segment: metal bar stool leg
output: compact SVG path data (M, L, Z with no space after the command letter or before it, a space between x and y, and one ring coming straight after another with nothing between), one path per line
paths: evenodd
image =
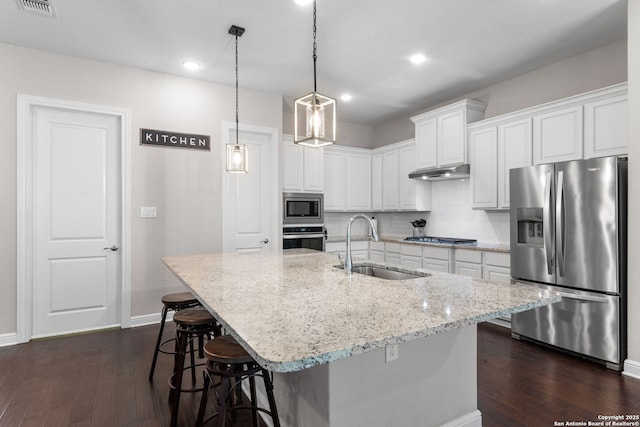
M157 340L155 348L149 375L149 382L153 381L153 378L158 356L163 334L165 323L168 311L168 308L165 306L163 306L161 320L160 329Z
M177 418L180 401L185 354L187 346L188 333L178 330L176 339L177 341L177 348L174 367L173 388L170 393L171 405L171 427L175 427L177 424Z

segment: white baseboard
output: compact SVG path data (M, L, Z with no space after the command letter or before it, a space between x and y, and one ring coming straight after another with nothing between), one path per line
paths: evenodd
M18 344L17 337L17 333L7 333L5 334L0 334L0 347L9 346Z
M446 423L441 426L443 427L482 427L482 416L479 410L474 411L464 415Z
M640 362L629 359L626 359L624 363L624 369L622 373L623 375L631 377L640 380Z
M130 323L131 327L136 327L150 325L159 323L161 319L161 313L155 313L153 314L142 315L136 316L132 316ZM173 311L170 311L167 316L166 321L173 321Z

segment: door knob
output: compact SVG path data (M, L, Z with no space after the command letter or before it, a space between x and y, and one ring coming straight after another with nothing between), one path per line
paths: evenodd
M110 250L114 252L118 250L119 248L118 246L114 245L110 247L106 247L102 249L105 250Z
M266 238L262 241L260 242L267 244L269 243L269 239L267 238Z

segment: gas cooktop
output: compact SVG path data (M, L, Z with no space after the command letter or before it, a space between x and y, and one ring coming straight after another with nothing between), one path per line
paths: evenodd
M467 244L469 245L478 243L476 239L453 238L445 237L425 236L419 237L407 237L403 240L408 241L426 243L449 244Z

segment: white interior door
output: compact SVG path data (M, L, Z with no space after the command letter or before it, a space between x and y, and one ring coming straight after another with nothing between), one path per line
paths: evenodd
M119 281L118 276L121 259L118 250L121 224L120 211L120 151L121 141L120 118L113 116L50 108L35 108L33 114L33 231L33 337L55 335L76 331L104 328L118 324Z
M278 249L278 245L275 239L276 220L277 164L277 130L248 127L241 127L239 133L240 144L246 144L248 151L248 174L236 174L224 172L223 184L224 188L223 196L224 204L223 222L224 236L223 248L225 252L253 252ZM225 126L223 143L235 142L235 127Z

